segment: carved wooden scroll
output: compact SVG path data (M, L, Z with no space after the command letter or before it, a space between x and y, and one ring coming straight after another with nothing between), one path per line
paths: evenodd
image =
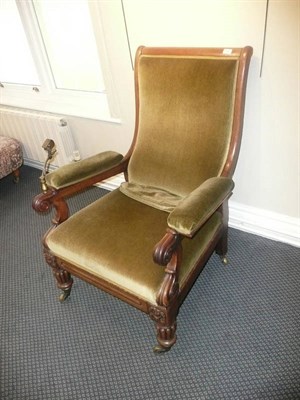
M32 206L37 212L44 213L49 212L54 205L56 213L51 222L56 226L65 221L69 216L69 209L67 204L63 197L57 197L57 190L51 189L46 192L40 194L35 197L33 201Z
M165 276L157 297L157 304L160 306L168 307L177 296L179 289L178 277L179 267L181 262L182 256L182 248L181 243L182 237L176 232L172 230L168 230L166 234L163 238L157 245L155 248L153 256L154 261L159 264L165 266L166 264Z

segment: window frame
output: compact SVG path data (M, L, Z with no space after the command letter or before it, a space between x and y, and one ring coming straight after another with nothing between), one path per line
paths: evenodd
M2 82L0 90L0 103L7 105L17 107L33 109L41 111L63 114L106 121L120 123L120 111L109 60L105 44L101 8L100 2L93 2L87 1L89 8L99 59L101 63L102 73L105 86L105 91L100 93L83 91L60 89L56 88L52 73L32 1L15 0L17 6L40 82L37 86L22 84L8 83Z

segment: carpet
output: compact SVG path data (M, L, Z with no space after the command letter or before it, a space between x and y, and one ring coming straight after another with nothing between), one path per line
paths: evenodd
M188 400L300 399L300 284L299 263L300 249L233 229L229 231L229 266L223 266L216 255L211 258L181 308L178 318L178 341L171 351L163 355L155 355L151 347L156 343L154 324L145 314L76 278L70 298L62 304L57 301L59 293L50 269L42 257L41 238L50 225L51 215L39 215L31 209L32 197L40 192L38 179L40 171L23 165L19 184L14 184L10 176L0 180L1 257L0 262L0 398L4 400L92 400L97 399ZM70 208L72 212L105 194L104 190L95 187L70 200Z

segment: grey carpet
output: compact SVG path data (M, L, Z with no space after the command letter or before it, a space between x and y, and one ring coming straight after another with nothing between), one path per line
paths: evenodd
M226 399L300 399L300 302L299 249L235 230L230 230L230 266L222 267L217 256L212 257L183 305L178 318L178 342L170 352L162 356L153 355L151 348L155 341L154 326L148 317L135 309L81 281L75 280L71 297L61 305L57 300L58 293L50 269L43 260L40 242L42 235L49 226L51 215L40 216L31 209L31 200L39 191L38 178L40 171L24 166L19 184L13 184L9 176L0 181L1 256L0 265L1 315L0 340L0 398L29 400L134 399L201 399L213 400ZM95 187L71 202L72 211L106 193Z

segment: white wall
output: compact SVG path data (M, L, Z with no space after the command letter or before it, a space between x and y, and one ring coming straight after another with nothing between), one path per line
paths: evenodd
M250 66L242 148L235 176L236 187L232 204L242 205L246 213L248 207L291 218L295 229L299 216L299 52L300 47L299 34L299 0L270 0L265 53L262 76L259 76L261 61L266 4L266 0L123 0L130 47L133 54L138 45L167 46L214 46L229 47L249 45L254 46L254 55ZM133 74L127 40L121 1L117 0L103 1L103 25L121 112L121 125L76 118L71 118L71 126L76 136L76 140L83 157L108 149L112 149L125 153L130 145L134 126Z
M299 34L299 1L286 0L282 1L270 0L265 55L261 80L257 75L253 80L256 86L256 92L253 93L250 80L249 94L245 118L244 138L238 166L235 177L237 184L235 195L235 200L242 203L288 215L294 217L299 216L299 90L299 51L300 47Z

